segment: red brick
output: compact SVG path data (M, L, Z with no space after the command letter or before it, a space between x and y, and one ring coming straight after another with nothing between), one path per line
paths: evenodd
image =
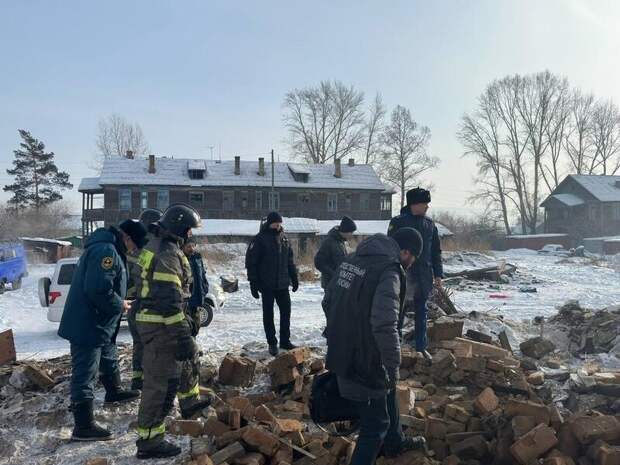
M477 413L481 415L485 415L489 414L498 408L499 404L499 400L495 394L492 388L486 387L474 401L474 408Z
M545 424L540 424L518 440L510 447L510 451L514 458L522 465L527 465L554 447L558 442L555 432Z
M411 388L404 386L399 385L396 389L396 397L398 402L399 408L400 413L408 415L412 411L415 406L415 395Z
M571 427L574 434L580 443L584 445L592 443L599 439L608 442L614 443L620 439L620 421L612 416L603 416L594 417L580 417L571 423Z
M178 435L189 435L195 437L202 436L205 426L202 421L196 420L175 420L170 423L168 430L171 434Z
M548 425L550 421L550 413L548 408L544 405L528 401L524 401L510 400L504 408L505 413L508 417L521 416L530 416L535 418L537 424L541 423Z
M255 449L264 454L270 457L273 456L280 446L280 443L276 436L260 428L254 427L250 427L243 432L242 439L251 449Z
M220 366L218 379L221 384L245 387L245 386L249 386L253 383L255 374L256 362L248 358L227 354L224 358Z

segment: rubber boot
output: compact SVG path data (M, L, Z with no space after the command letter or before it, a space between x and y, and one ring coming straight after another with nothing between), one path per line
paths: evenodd
M181 454L181 448L163 439L152 447L147 447L148 441L137 440L137 459L144 459L163 458L175 456Z
M116 371L113 375L101 375L100 380L106 391L105 400L104 398L105 403L111 403L118 402L120 403L132 401L140 397L140 391L136 390L123 390L121 383L120 372Z
M74 418L75 424L72 436L72 440L79 441L105 441L113 439L111 432L97 424L94 420L93 407L93 400L88 400L71 405Z
M189 405L180 405L181 409L181 415L183 419L192 419L197 413L202 412L202 410L208 407L212 404L212 399L197 399L195 402Z
M269 354L275 357L276 356L278 355L279 351L277 344L270 344L269 347Z

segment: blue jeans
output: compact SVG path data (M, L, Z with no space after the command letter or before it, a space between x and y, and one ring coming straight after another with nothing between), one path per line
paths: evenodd
M415 314L415 339L416 351L420 352L426 350L427 346L427 310L426 306L428 295L415 295L413 303L413 307Z
M94 386L99 373L110 376L114 374L118 369L118 357L116 344L110 343L103 346L95 347L77 345L72 343L71 348L72 372L70 389L72 404L94 399Z
M373 465L383 443L385 451L397 453L400 449L404 438L401 426L398 405L394 389L385 396L364 402L356 402L360 415L360 431L350 465Z

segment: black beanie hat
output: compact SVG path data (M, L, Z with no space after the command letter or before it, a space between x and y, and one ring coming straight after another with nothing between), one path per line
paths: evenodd
M144 225L140 221L129 219L124 221L119 225L119 229L128 235L136 245L139 248L143 248L148 241L146 237L147 231Z
M351 233L356 231L357 227L355 223L350 217L346 216L344 216L341 220L339 227L339 231L342 233Z
M398 244L401 250L407 250L411 252L416 258L420 256L422 249L423 245L423 241L421 236L419 232L413 228L409 227L405 227L397 230L392 237Z
M266 221L266 225L270 225L274 223L280 223L284 222L282 217L279 213L274 211L275 212L270 212L267 216Z
M406 195L407 202L407 206L410 206L414 204L421 203L431 203L431 196L430 191L416 186L416 188L409 190Z

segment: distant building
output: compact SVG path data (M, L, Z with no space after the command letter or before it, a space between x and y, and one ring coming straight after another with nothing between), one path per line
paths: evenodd
M391 217L393 190L384 185L372 166L356 164L352 159L344 164L339 160L330 165L275 162L273 168L274 189L272 193L272 165L261 157L256 161L242 161L239 156L232 160L217 161L200 159L158 158L152 155L147 158L116 158L105 161L101 174L98 178L84 178L78 189L83 195L82 208L83 234L88 235L98 222L102 222L106 225L115 224L127 218L137 218L145 208L157 208L161 210L174 203L187 203L196 208L204 219L257 219L272 210L278 210L283 216L312 218L320 220L336 220L347 214L356 220L386 220ZM98 208L95 204L95 198L103 196L103 204Z
M579 241L585 238L604 236L615 236L620 235L620 176L584 175L568 175L558 186L541 204L545 211L545 233L566 233L575 241Z

